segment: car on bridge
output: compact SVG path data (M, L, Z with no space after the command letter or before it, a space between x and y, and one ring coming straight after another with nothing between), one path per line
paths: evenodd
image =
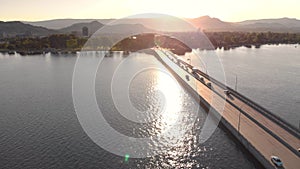
M283 166L283 162L281 161L279 157L275 156L271 156L271 159L272 163L278 167L282 167Z
M207 85L208 88L212 88L212 86L211 82L208 82Z
M200 69L193 67L192 69L192 73L198 73L196 72Z
M224 90L224 92L226 95L230 95L232 93L228 90Z

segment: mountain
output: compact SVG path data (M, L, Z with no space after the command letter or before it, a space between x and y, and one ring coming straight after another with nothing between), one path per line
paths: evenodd
M118 34L122 33L123 34L142 33L147 32L151 32L152 30L148 28L141 24L127 24L119 23L111 25L105 25L97 21L91 21L93 22L85 23L77 23L67 27L57 30L58 31L61 33L65 33L68 34L74 32L82 32L82 28L85 27L87 27L90 35L95 33L95 32L101 28L103 28L98 32L101 33L105 33L105 34L109 33Z
M254 20L250 20L239 22L237 23L241 29L245 30L249 30L250 29L254 31L265 31L284 32L300 32L300 20L293 18L281 18L277 19L268 19Z
M228 30L234 27L234 23L226 22L219 20L221 19L216 18L212 18L208 16L202 16L202 17L191 19L186 19L190 22L195 26L205 30L214 31L223 31Z
M72 25L58 30L59 32L64 33L81 32L83 27L87 27L89 31L89 34L92 34L105 25L97 21L91 21L93 22L85 23L77 23Z
M300 27L300 20L299 20L295 18L281 18L277 19L268 19L252 20L248 20L240 22L236 22L239 24L243 25L258 24L274 24L287 25L295 27Z
M50 29L60 29L71 26L71 25L79 23L87 23L95 21L97 21L101 23L106 24L110 22L115 19L53 19L55 20L38 21L33 22L25 21L21 21L24 23L29 24L35 26L41 26Z
M0 36L2 37L9 36L24 35L24 34L40 36L45 36L50 34L78 32L81 32L84 26L88 27L90 35L105 25L105 29L101 32L126 33L151 32L155 30L160 31L165 31L182 32L190 29L190 24L182 25L182 20L177 18L172 19L168 18L128 18L119 20L111 19L63 19L43 21L33 22L21 22L17 21L9 22L0 22ZM202 16L202 17L191 19L185 19L197 28L207 31L230 31L259 32L264 32L268 31L277 32L295 32L300 33L300 20L293 18L266 19L254 20L250 20L239 22L226 22L216 18L212 18L208 16ZM52 28L60 28L55 30Z
M76 23L70 26L61 29L55 30L42 27L38 26L34 26L29 24L25 24L21 22L17 21L9 22L4 22L0 21L0 37L6 36L10 37L19 36L32 36L30 35L39 36L45 36L53 34L69 34L74 32L78 32L80 35L83 27L87 27L90 35L92 34L104 26L105 25L97 21L94 21L86 23ZM101 33L128 34L141 33L151 32L155 31L148 28L141 24L117 24L115 25L108 25L103 28L100 32Z
M137 24L141 24L147 27L157 30L162 29L172 31L182 31L187 29L178 26L178 21L182 21L182 19L169 17L167 22L164 18L133 18L113 19L63 19L51 20L43 21L31 22L23 21L23 23L31 24L32 25L45 27L49 29L57 29L57 30L65 28L74 25L72 24L83 23L89 23L93 21L97 21L103 24L108 25L113 25L122 24L126 25L131 24L129 25ZM168 25L164 24L168 22ZM172 18L171 20L169 19Z
M104 34L114 34L118 35L125 34L130 35L135 34L146 33L155 32L157 31L148 28L141 24L117 24L115 25L107 25L101 28L102 29L95 33L99 35Z
M212 18L208 16L205 16L193 19L188 19L194 26L198 27L207 31L243 31L247 32L251 31L258 32L264 32L268 31L277 32L300 32L300 20L295 19L291 18L268 19L253 20L249 20L240 22L225 22L220 20L216 18Z
M240 22L226 22L221 20L217 18L213 18L208 16L203 16L197 18L185 19L195 26L201 29L208 31L258 31L289 32L300 32L300 20L292 18L266 19L252 20L248 20ZM167 20L155 18L126 18L121 20L115 19L61 19L44 21L32 22L23 22L36 26L41 26L45 27L49 29L60 29L72 26L73 24L82 23L89 23L93 21L97 21L103 24L114 24L113 20L117 24L141 24L149 28L157 30L162 28L162 25L164 30L177 31L183 31L188 29L188 26L184 27L180 24L180 19L174 19L170 21L170 18Z
M40 36L44 36L56 33L58 33L57 31L48 29L43 27L33 26L29 24L25 24L21 22L17 21L8 22L4 22L0 21L0 34L5 34L9 36L13 36L20 35L28 34Z

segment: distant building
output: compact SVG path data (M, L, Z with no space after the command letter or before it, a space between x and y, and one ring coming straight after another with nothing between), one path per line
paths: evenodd
M87 27L83 27L82 30L82 36L86 37L89 36L88 29Z

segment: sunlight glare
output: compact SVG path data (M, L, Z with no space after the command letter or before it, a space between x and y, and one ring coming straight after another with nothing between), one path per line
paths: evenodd
M178 113L181 111L182 107L181 87L179 85L177 81L168 74L163 72L164 73L160 72L158 74L158 83L156 87L157 89L158 90L162 92L165 98L165 109L162 114L162 119L161 119L163 126L161 126L163 131L166 130L174 124L177 120L179 115Z

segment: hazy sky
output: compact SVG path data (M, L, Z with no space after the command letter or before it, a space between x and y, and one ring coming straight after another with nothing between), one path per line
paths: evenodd
M240 21L250 19L273 18L287 17L300 19L300 0L0 0L0 20L8 21L15 20L24 20L31 21L66 18L120 18L135 14L146 13L158 13L167 14L180 17L193 18L205 15L219 18L225 21Z

